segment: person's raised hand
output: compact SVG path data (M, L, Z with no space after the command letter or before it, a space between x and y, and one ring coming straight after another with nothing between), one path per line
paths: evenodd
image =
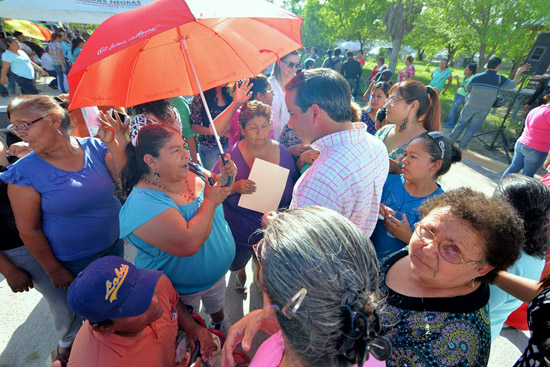
M236 87L235 91L234 102L239 106L244 104L245 103L251 98L252 94L251 90L253 86L253 83L250 83L249 79L244 79L239 82L236 83Z
M109 145L115 141L115 127L114 127L117 123L109 113L105 113L101 111L100 112L97 120L100 124L99 130L97 136L104 144ZM118 122L120 122L120 120L117 115Z

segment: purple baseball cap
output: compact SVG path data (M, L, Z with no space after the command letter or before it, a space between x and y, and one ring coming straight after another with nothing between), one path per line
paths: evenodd
M141 315L149 308L159 279L163 273L160 271L139 269L124 259L114 256L105 256L93 262L80 272L69 288L67 300L68 305L74 313L87 319L92 323L114 318L123 318Z

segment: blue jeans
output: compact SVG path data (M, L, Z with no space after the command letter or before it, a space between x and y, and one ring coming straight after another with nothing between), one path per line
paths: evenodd
M219 150L217 146L208 150L203 150L201 145L199 152L199 153L202 165L205 169L210 170L212 169L215 164L217 164L217 162L219 158ZM229 144L227 144L223 146L222 145L224 152L228 150L229 148Z
M53 65L54 69L56 73L58 84L58 89L63 93L67 93L67 92L64 85L64 73L61 65Z
M547 156L548 152L539 151L529 147L517 141L516 140L513 159L509 167L504 172L501 179L510 174L519 172L523 168L523 175L530 177L533 177L536 172L542 167Z
M29 79L13 74L14 77L21 90L21 94L30 95L35 94L39 94L39 90L35 87L33 79Z
M460 141L459 146L462 150L466 149L478 129L486 118L490 111L490 109L481 109L464 106L461 112L457 123L450 134L449 139L453 142L458 141L460 136L464 130L466 130Z
M449 114L445 124L445 126L450 127L454 126L457 113L459 108L464 104L465 100L465 96L464 96L457 93L455 95L453 104L449 112Z

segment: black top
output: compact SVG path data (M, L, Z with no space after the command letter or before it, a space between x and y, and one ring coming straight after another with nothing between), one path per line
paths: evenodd
M0 180L0 251L4 251L19 247L24 245L19 236L16 226L14 217L7 193L7 184ZM6 129L0 129L0 139L8 146L21 140L17 136L13 134ZM13 163L18 159L14 157L9 157L9 162ZM0 165L0 172L5 172L6 167Z
M362 68L360 64L356 59L350 58L343 64L341 70L341 74L347 79L359 79L362 73Z

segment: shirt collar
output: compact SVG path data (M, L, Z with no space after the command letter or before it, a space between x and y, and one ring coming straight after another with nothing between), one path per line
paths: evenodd
M324 136L320 138L311 144L313 148L320 150L326 149L330 147L347 144L354 144L362 141L365 139L366 129L366 125L361 122L354 122L353 125L354 129L341 131Z

